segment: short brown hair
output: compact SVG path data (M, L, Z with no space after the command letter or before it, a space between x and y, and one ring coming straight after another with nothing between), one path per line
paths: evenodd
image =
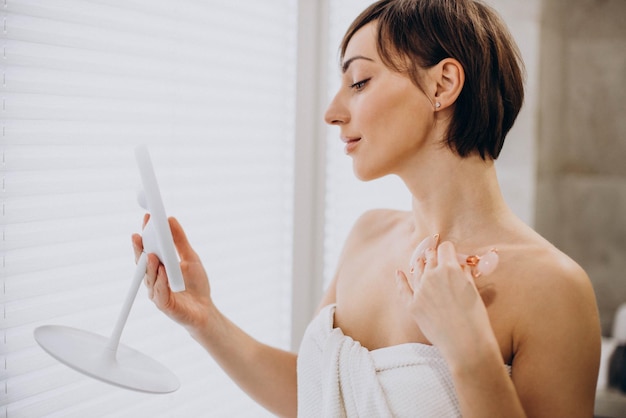
M420 70L432 67L445 58L454 58L463 66L465 73L465 83L455 105L454 114L445 140L449 147L464 157L477 151L484 160L487 156L495 160L501 151L505 137L515 121L523 102L523 65L519 51L506 26L494 10L477 0L380 0L370 6L357 17L346 32L341 44L340 52L342 60L348 44L355 32L370 22L376 21L378 25L377 49L384 64L395 71L406 73L420 89Z

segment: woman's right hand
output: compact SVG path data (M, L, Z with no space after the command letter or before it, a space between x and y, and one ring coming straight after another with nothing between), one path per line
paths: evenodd
M226 373L246 392L259 403L278 416L297 416L297 358L294 353L271 347L256 340L242 330L220 313L212 302L208 278L200 259L189 243L182 228L176 219L168 218L169 223L176 249L180 258L180 265L186 289L181 292L172 292L169 287L165 268L159 261L155 254L149 254L145 278L145 282L150 298L161 311L186 328L192 337L201 344ZM132 240L137 261L143 252L142 236L134 233ZM144 228L149 218L147 214L144 218Z
M175 218L168 218L169 224L172 233L174 244L180 258L180 266L185 284L185 291L175 293L171 291L168 282L167 273L164 266L155 254L148 254L146 273L144 282L148 290L149 297L159 309L175 321L187 328L190 333L196 334L205 330L210 320L210 316L214 309L210 294L210 289L208 277L200 259L189 243L182 227ZM143 244L141 235L133 234L132 239L136 263L143 250ZM149 213L144 216L144 228L149 219Z

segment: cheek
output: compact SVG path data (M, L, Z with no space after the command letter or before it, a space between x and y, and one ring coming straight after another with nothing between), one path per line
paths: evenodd
M370 132L374 133L378 136L382 135L388 143L393 143L399 146L403 145L409 147L416 144L416 142L421 143L428 134L429 128L432 124L432 119L428 110L415 101L398 98L388 98L388 100L381 100L378 104L376 110L372 110L368 113Z
M404 78L397 77L379 88L369 104L369 110L373 113L377 113L377 118L382 122L387 124L388 128L400 127L418 124L424 121L428 114L433 112L428 112L430 105L424 94L416 87ZM376 110L370 109L375 107Z
M421 140L431 129L434 125L434 113L431 105L424 95L413 92L411 93L406 93L394 101L390 101L387 105L390 113L389 119L393 119L397 128L401 130L405 135L414 136Z
M360 132L369 143L383 141L390 136L394 136L394 132L400 123L406 122L403 110L398 108L392 99L385 95L377 94L371 94L367 96L364 95L355 102L352 115L353 119Z
M352 118L359 132L367 141L370 147L382 145L391 149L387 150L378 150L383 153L399 151L405 153L414 151L416 147L420 147L434 124L434 114L431 108L432 106L425 95L407 79L399 76L381 80L375 85L353 99L352 108Z
M351 113L353 122L361 129L368 131L370 128L375 127L380 123L379 120L384 110L379 104L375 96L376 95L365 95L365 94L357 98L353 105ZM366 136L367 132L362 133Z

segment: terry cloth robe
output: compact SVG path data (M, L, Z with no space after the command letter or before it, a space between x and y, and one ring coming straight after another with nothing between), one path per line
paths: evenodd
M374 418L397 417L443 418L461 416L452 378L445 362L438 349L434 346L416 343L407 343L369 351L344 333L340 328L334 328L335 304L323 308L319 314L309 325L303 338L299 352L297 368L298 400L298 418L370 417Z

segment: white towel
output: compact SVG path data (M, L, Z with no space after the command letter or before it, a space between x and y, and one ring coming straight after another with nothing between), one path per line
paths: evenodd
M327 305L310 324L303 338L298 357L298 418L369 417L375 418L396 417L461 417L458 401L448 368L438 349L429 345L409 343L369 351L337 328L333 328L335 305Z

